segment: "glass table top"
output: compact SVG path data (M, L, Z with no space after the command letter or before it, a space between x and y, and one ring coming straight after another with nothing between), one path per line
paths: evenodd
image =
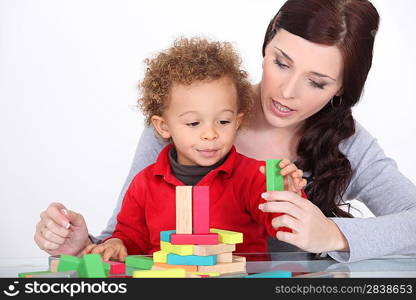
M328 256L324 257L314 254L302 252L276 252L274 253L233 253L236 255L245 256L247 260L246 267L247 273L251 274L282 270L292 272L293 277L344 277L377 278L405 278L416 278L416 255L396 256L389 256L350 263L340 263L332 259ZM31 272L48 270L48 257L18 258L8 259L0 258L0 277L15 278L22 272Z

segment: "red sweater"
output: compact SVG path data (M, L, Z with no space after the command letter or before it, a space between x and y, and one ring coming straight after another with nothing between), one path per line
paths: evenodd
M259 167L265 163L239 154L233 146L230 153L222 165L211 171L199 182L196 186L210 186L210 228L213 228L243 232L243 243L236 245L236 252L241 253L267 252L267 235L275 237L276 231L271 225L272 218L282 214L276 213L263 213L257 206L265 201L260 194L266 191L266 183L265 176L259 172ZM108 238L118 238L122 240L127 249L129 255L136 254L150 254L160 249L160 231L174 230L176 226L175 195L175 186L185 185L173 175L169 162L168 154L172 145L168 145L160 153L155 163L149 166L136 175L126 192L120 212L117 218L118 223L112 236Z

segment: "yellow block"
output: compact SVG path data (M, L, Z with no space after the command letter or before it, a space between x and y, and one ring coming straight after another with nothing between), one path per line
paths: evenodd
M225 230L218 229L212 228L210 230L211 233L218 233L219 235L219 242L227 244L233 244L242 243L243 241L243 235L241 232L237 232Z
M133 274L133 278L184 278L186 277L186 273L185 269L166 269L162 270L145 270L133 271L132 276Z
M196 275L207 275L211 277L221 276L220 275L222 274L215 272L188 272L188 273Z
M163 241L160 242L161 248L161 250L166 252L184 256L189 255L193 255L193 245L172 245L171 243Z
M169 253L165 251L161 250L160 251L154 252L153 255L153 261L156 263L166 263L167 261L167 256Z

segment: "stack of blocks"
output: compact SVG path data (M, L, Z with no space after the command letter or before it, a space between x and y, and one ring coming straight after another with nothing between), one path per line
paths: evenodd
M209 228L209 210L210 206L209 195L209 187L205 186L176 186L176 230L164 231L160 232L160 238L161 250L154 253L153 258L154 264L149 274L154 271L170 270L170 274L176 273L178 277L210 277L233 273L246 273L246 262L244 257L235 256L232 252L236 249L235 244L243 242L243 234L239 232ZM133 278L142 274L147 275L139 271L133 274Z

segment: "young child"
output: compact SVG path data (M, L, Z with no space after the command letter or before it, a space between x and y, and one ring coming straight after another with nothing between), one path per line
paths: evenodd
M252 105L251 86L247 80L247 74L240 69L240 60L229 43L209 42L203 39L178 39L171 48L151 60L146 60L147 68L141 87L144 95L139 100L148 124L152 124L159 135L172 142L160 152L156 162L137 174L126 193L113 235L100 244L88 246L82 253L101 253L104 260L115 259L123 261L127 254L150 254L160 249L160 231L171 230L176 228L175 207L175 187L179 185L201 185L210 187L210 227L241 232L244 236L244 243L236 245L236 252L267 252L267 235L275 236L277 230L273 228L271 220L280 214L264 213L258 209L259 204L265 202L260 195L267 190L265 176L258 170L264 163L244 156L236 152L233 142L244 115L248 115ZM290 176L293 190L299 192L305 183L298 175L297 168L286 159L280 165Z

